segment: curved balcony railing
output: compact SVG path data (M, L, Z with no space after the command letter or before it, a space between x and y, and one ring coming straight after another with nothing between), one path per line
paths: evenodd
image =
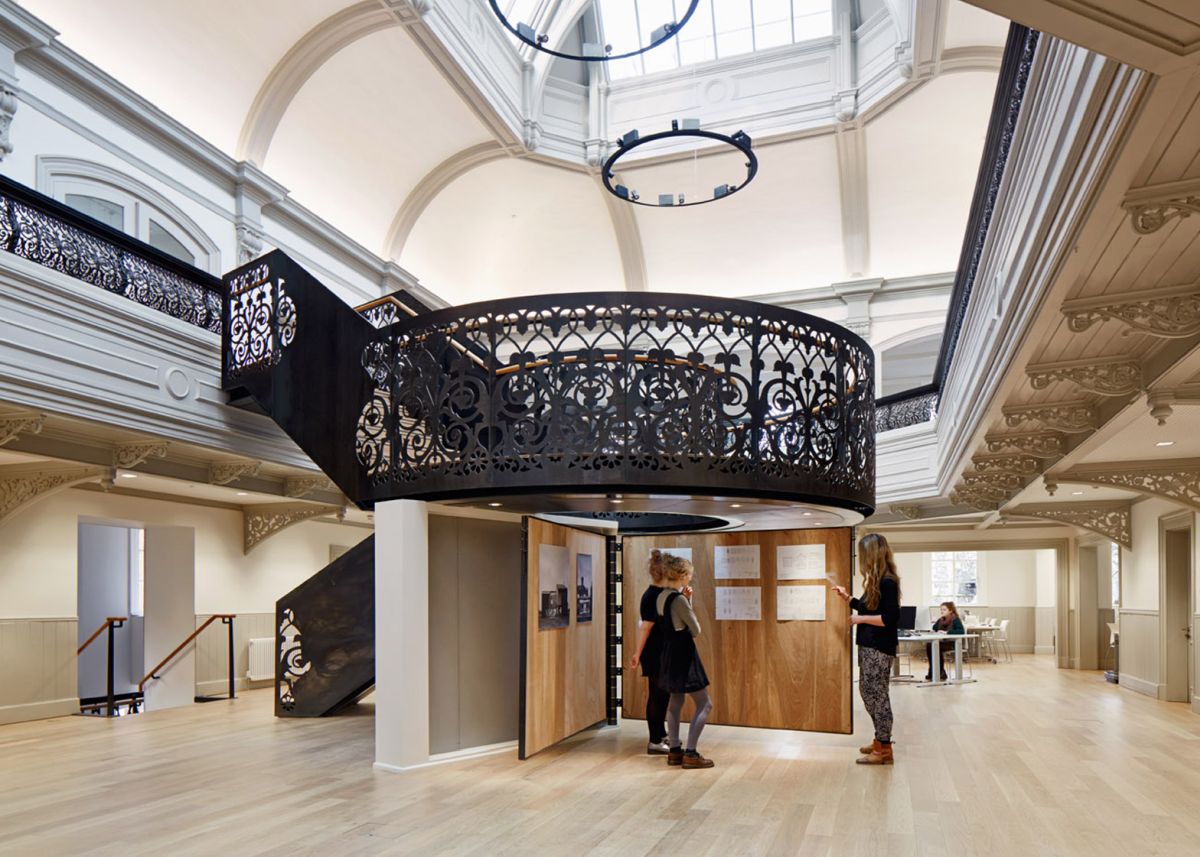
M514 298L445 309L376 327L340 302L280 252L230 276L225 386L245 386L356 503L399 498L442 499L522 493L690 493L788 499L834 505L867 514L874 511L874 441L873 352L861 338L833 323L787 309L732 299L644 293L591 293Z

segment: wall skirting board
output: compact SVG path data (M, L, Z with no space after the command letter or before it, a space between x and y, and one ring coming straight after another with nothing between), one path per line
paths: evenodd
M1055 652L1055 647L1052 645L1037 645L1034 649L1034 654L1040 655L1044 654L1049 655L1053 655Z
M0 725L6 725L23 722L71 715L79 713L79 701L78 696L55 700L46 700L16 705L0 706Z
M1128 690L1142 694L1153 698L1158 699L1163 685L1134 676L1125 672L1121 672L1119 682L1120 686Z

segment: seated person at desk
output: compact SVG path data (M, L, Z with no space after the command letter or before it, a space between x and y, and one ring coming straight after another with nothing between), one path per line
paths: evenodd
M955 603L950 601L940 603L940 617L933 623L932 628L934 632L954 634L965 634L965 627L957 613ZM939 650L939 668L941 680L945 681L947 677L944 666L944 660L946 653L946 646L942 645ZM930 668L925 678L927 682L932 680L932 655L933 647L932 643L926 643L927 657L930 663Z

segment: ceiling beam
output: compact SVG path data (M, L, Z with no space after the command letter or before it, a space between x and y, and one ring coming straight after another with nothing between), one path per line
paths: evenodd
M376 0L363 0L323 20L296 42L275 65L260 87L243 123L237 146L236 158L262 166L277 128L291 103L302 87L319 68L339 51L362 38L383 29L399 26L399 21Z

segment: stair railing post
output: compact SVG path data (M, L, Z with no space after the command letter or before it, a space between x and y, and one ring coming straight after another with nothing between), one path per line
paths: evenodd
M114 660L114 651L115 629L123 627L123 621L109 618L107 625L107 705L106 716L111 717L115 716Z
M229 695L229 699L235 699L235 656L233 615L222 619L222 622L228 626L228 661Z

